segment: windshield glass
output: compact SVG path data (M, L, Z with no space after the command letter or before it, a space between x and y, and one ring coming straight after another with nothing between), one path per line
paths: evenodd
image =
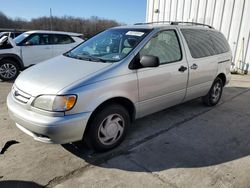
M21 43L23 40L29 36L29 34L25 33L24 33L20 35L15 38L14 41L17 45Z
M115 29L110 29L103 32L91 38L69 52L65 54L66 56L78 59L86 60L90 61L111 62L115 62L119 61L129 54L137 45L151 30L149 29L129 29L113 28Z

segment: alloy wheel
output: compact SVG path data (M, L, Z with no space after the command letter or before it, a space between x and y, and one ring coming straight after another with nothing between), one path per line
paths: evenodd
M7 63L3 64L0 68L0 76L6 79L10 79L15 77L17 73L17 69L13 64L9 63Z

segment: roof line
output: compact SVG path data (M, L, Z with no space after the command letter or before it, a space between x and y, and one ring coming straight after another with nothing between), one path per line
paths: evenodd
M190 22L174 21L156 21L158 22L154 22L140 23L136 23L133 25L145 25L149 24L162 23L162 24L169 23L167 24L172 25L187 24L194 25L203 26L213 29L215 28L211 26L206 24L195 22Z

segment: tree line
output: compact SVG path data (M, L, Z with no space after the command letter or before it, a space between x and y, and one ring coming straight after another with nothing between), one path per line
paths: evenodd
M46 16L32 19L29 21L19 18L17 18L13 19L5 15L4 13L0 12L0 28L22 29L27 30L51 30L73 32L81 33L85 36L84 37L88 38L108 28L120 25L122 24L114 20L110 20L97 17L94 16L90 18L82 18L78 17L66 16L60 17L54 16L51 18Z

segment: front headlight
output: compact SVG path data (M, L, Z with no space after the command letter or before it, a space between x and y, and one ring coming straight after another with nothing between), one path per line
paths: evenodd
M32 106L36 107L37 108L49 111L53 111L58 112L67 111L73 108L76 102L77 96L75 95L43 95L39 96L33 101Z

